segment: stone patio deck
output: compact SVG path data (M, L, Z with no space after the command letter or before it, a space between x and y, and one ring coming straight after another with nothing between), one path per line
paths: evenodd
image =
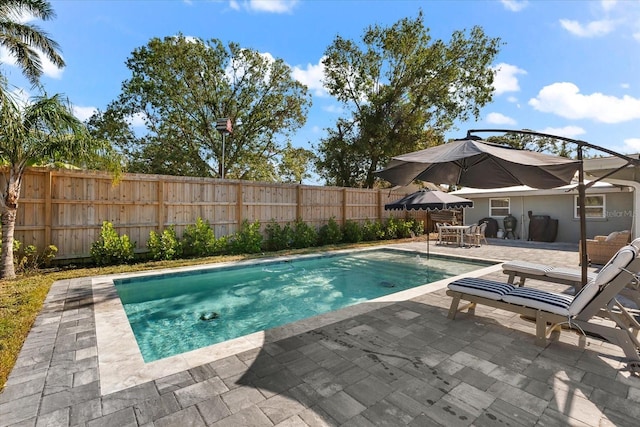
M586 350L577 346L578 336L567 332L545 348L534 346L534 326L509 312L479 306L474 317L461 313L454 322L445 317L450 301L442 289L403 301L367 303L367 311L358 310L341 320L279 340L276 331L266 331L264 345L230 355L110 393L102 394L99 361L102 356L97 343L94 303L90 277L54 283L0 398L0 426L80 425L93 426L335 426L416 426L519 425L636 426L640 417L640 379L626 372L619 348L590 338ZM431 252L502 260L523 259L559 266L578 266L577 246L490 240L489 244L475 249L431 245ZM530 280L529 286L565 291L567 287ZM397 246L424 251L424 241ZM507 278L497 271L485 277L500 280Z

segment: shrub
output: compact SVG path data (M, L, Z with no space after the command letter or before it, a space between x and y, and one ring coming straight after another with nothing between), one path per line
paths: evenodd
M20 240L14 239L13 244L14 264L16 272L23 273L33 272L44 266L49 266L51 262L56 256L58 249L55 245L50 245L43 251L40 253L34 245L29 245L23 248Z
M307 224L300 219L297 219L294 224L293 233L292 248L305 248L314 246L317 244L318 238L317 231L312 227Z
M171 260L180 258L182 255L182 246L176 234L174 227L172 226L166 229L160 234L153 231L150 232L150 236L147 244L151 258L155 260Z
M383 239L385 236L385 230L382 224L378 221L370 221L368 218L363 225L362 229L363 233L363 241L371 241Z
M343 231L344 241L350 243L357 243L363 240L363 231L361 226L356 222L351 220L347 220L344 226Z
M241 230L235 234L231 242L231 251L236 254L249 253L256 253L261 252L263 237L260 231L260 223L258 220L250 224L248 220L244 220L241 227Z
M327 224L323 225L320 229L318 233L318 239L321 245L334 244L342 242L343 238L343 234L341 229L333 217L329 219Z
M413 232L415 236L419 236L423 234L424 234L424 223L422 220L418 220L414 218L415 219L412 219L411 229Z
M414 236L413 229L413 219L406 220L400 219L395 221L397 222L396 226L396 238L408 238Z
M293 240L293 231L289 224L281 226L276 222L272 220L265 228L266 235L265 248L270 251L277 251L290 248Z
M92 244L90 252L93 260L97 265L110 265L131 262L134 258L134 251L135 243L130 241L128 235L119 236L112 223L104 220L101 230L100 236L98 240Z
M214 232L208 221L205 221L199 217L195 224L186 226L181 243L183 250L183 254L186 256L192 256L196 257L209 256L214 254L216 250L216 241Z

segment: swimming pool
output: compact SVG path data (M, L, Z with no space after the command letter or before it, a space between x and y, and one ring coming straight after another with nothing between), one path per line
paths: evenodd
M428 261L423 254L390 249L378 249L331 255L324 255L249 265L202 269L195 271L113 280L145 363L157 360L327 312L482 268L491 263L432 255Z

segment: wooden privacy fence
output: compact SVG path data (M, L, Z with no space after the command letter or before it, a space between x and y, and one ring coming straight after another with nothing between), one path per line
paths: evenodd
M260 221L263 228L273 220L283 225L299 219L318 228L332 218L342 225L347 221L384 220L390 217L415 218L424 220L427 227L427 213L423 211L384 211L384 204L402 197L407 193L387 190L329 187L157 175L124 174L118 183L114 183L110 175L102 172L29 169L24 177L18 211L15 237L26 245L34 245L40 249L52 244L58 248L57 259L89 258L91 244L98 239L103 220L111 222L120 234L127 234L136 244L137 250L145 250L150 231L159 231L173 224L179 237L187 225L194 224L198 217L209 221L217 237L237 232L243 220Z

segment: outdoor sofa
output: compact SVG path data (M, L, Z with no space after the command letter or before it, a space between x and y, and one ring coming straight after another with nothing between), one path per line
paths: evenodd
M593 239L586 239L586 249L589 261L589 263L596 264L604 264L615 254L617 250L626 245L630 239L630 233L627 229L623 231L615 231L606 236L599 235L594 237ZM579 247L581 251L582 246L580 243Z

